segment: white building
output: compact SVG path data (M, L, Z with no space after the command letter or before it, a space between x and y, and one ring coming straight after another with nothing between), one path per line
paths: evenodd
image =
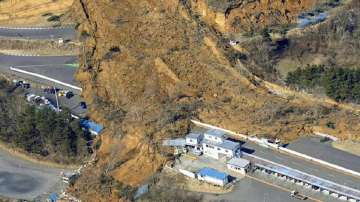
M203 139L203 134L193 133L189 133L186 137L186 145L192 146L196 146L201 145L201 143Z
M227 168L230 170L240 173L244 175L247 173L250 168L250 161L247 160L242 158L235 157L231 159L227 162Z
M203 150L204 154L208 156L213 158L218 159L222 156L227 156L225 157L231 158L237 155L240 151L240 145L239 143L228 140L225 139L225 134L223 131L211 129L204 133L204 139L202 142Z

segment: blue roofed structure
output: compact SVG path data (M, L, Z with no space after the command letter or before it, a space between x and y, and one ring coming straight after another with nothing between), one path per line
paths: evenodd
M228 175L225 173L218 171L215 169L207 167L200 169L199 171L197 175L198 175L198 179L204 181L217 185L223 186L227 184L228 182Z
M86 130L89 130L90 133L94 135L99 135L103 129L103 126L92 121L85 119L81 119L80 122L81 127Z
M57 193L54 193L50 194L50 195L48 199L49 202L56 202L59 198L58 194Z

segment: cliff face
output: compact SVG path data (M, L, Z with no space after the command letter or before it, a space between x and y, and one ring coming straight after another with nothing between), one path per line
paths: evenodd
M354 123L356 117L351 110L327 100L311 99L306 96L285 91L280 87L273 86L253 76L246 68L253 63L251 58L241 57L223 42L220 33L197 17L194 11L187 1L165 0L140 0L104 1L80 0L75 2L74 9L79 15L81 37L85 40L85 53L82 59L83 66L77 76L84 86L84 96L91 108L91 117L106 125L106 131L102 136L102 143L97 155L98 159L95 166L81 177L76 186L78 190L77 194L85 201L94 201L98 199L101 184L98 180L100 176L109 175L126 184L136 186L150 178L155 172L161 168L168 158L168 154L161 146L161 139L184 135L189 130L190 118L196 119L244 133L268 135L288 140L311 131L315 127L326 130L324 126L329 121L335 122L339 127L332 131L340 137L345 134L356 134L360 127ZM115 197L113 191L101 196L99 200L108 201ZM256 1L256 8L268 7L267 3ZM254 6L244 4L241 8L253 8ZM292 1L283 1L290 6ZM229 16L236 15L230 12Z

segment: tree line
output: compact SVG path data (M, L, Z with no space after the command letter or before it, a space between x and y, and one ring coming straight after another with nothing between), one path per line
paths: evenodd
M0 137L1 141L11 144L28 152L45 157L60 163L73 163L91 153L90 145L91 137L89 133L82 130L80 125L79 120L73 119L69 110L64 108L59 114L47 107L39 108L26 103L24 96L24 92L20 89L16 89L12 84L4 80L0 80Z
M288 85L298 87L304 89L311 89L317 87L323 88L327 96L337 101L344 101L349 102L360 103L360 70L356 69L352 69L333 67L326 67L323 65L309 65L305 68L299 68L295 71L291 72L287 75L286 82Z

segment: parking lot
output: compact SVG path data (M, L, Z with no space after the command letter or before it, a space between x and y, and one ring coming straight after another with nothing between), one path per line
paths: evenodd
M310 136L308 137L302 137L290 143L287 148L297 151L315 158L317 158L325 161L331 163L359 172L360 172L360 157L334 148L330 145L331 141L325 142L321 142L322 137L316 137Z

